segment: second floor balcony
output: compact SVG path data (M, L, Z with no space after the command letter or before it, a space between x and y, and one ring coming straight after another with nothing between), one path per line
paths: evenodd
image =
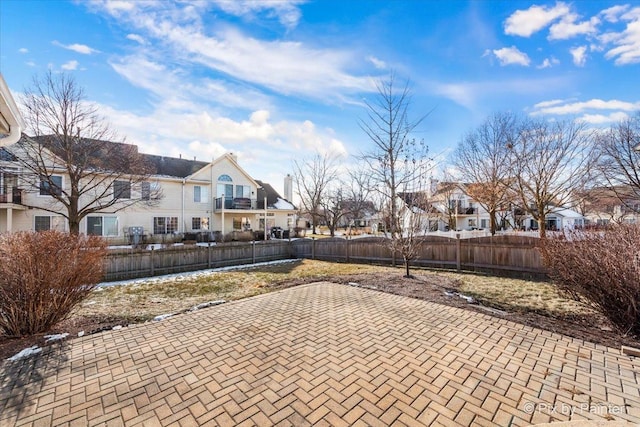
M9 191L0 191L0 204L13 204L22 205L22 189L16 187L12 187L14 188L6 189ZM4 190L1 187L0 190Z
M244 198L232 198L220 197L215 199L215 211L226 210L255 210L259 208L258 204L256 199Z

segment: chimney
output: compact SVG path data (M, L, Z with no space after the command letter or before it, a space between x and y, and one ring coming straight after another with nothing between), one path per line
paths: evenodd
M293 181L293 177L289 174L287 174L284 180L284 196L286 200L291 201L292 201Z

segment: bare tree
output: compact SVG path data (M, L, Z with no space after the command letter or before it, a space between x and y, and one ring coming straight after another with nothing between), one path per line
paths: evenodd
M343 217L346 213L347 205L340 183L336 183L338 184L326 189L320 200L321 216L329 231L331 237L334 237L336 230L340 223Z
M77 235L80 231L80 221L88 215L104 211L116 212L136 204L154 204L161 196L160 190L149 183L152 168L137 151L137 146L116 142L118 136L98 113L97 107L87 102L83 90L70 75L48 73L42 77L34 77L32 86L25 90L23 101L24 115L31 137L24 136L11 150L25 173L20 178L29 191L50 196L51 203L34 207L62 215L67 219L70 233Z
M343 223L350 228L353 227L359 228L358 221L371 216L376 212L375 206L371 196L370 173L361 163L356 166L349 168L347 182L343 184L344 199L343 204L344 208Z
M378 193L383 204L382 208L388 213L388 227L387 234L394 248L402 237L402 228L400 222L399 193L414 190L420 172L426 173L429 161L427 157L428 150L423 140L415 140L413 133L427 115L414 119L410 118L411 94L409 82L398 86L393 72L387 80L380 80L377 84L377 96L372 100L365 100L367 111L367 118L359 121L361 128L373 144L372 150L361 155L361 159L367 164L370 171L372 190Z
M517 117L510 113L498 113L489 117L476 129L467 134L459 144L452 159L462 181L469 183L466 186L467 194L477 202L488 212L490 219L490 229L492 236L497 232L499 214L508 203L510 194L508 190L512 174L510 148L516 138L517 130Z
M572 122L550 122L542 120L530 120L521 127L517 138L511 147L515 189L523 209L538 222L540 238L546 238L546 217L557 209L571 207L575 199L573 190L582 188L582 184L588 177L593 161L591 137L584 123Z
M312 233L316 234L316 228L322 217L322 203L328 189L332 182L336 180L338 176L337 165L337 158L333 155L328 153L322 154L316 153L313 157L294 162L294 178L297 192L301 200L302 210L304 214L308 214L312 220Z
M410 265L412 261L419 257L423 245L425 241L424 236L428 230L431 213L431 203L427 191L420 190L408 193L400 193L399 196L403 201L400 213L402 232L400 237L392 241L392 250L399 253L402 256L405 269L405 277L410 278Z
M461 191L459 183L455 179L447 170L442 170L440 174L441 180L432 180L430 184L431 204L440 212L441 220L446 223L449 230L456 230L457 226L457 215L460 209L460 201L457 197Z
M640 113L637 114L618 123L605 132L599 134L597 138L598 156L598 170L601 174L607 187L614 192L624 207L632 210L640 196Z

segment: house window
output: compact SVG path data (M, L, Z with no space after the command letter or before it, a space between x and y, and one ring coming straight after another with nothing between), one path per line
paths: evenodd
M131 199L131 183L128 181L113 181L113 193L114 199Z
M471 228L476 228L477 224L476 219L468 219L468 227Z
M115 216L88 216L87 219L87 235L103 236L107 237L112 236L118 236L118 218Z
M228 175L227 174L223 174L218 177L218 181L223 182L232 182L232 178Z
M251 226L250 219L246 217L234 217L233 220L233 229L236 230L250 230Z
M480 220L481 228L485 229L488 228L489 228L489 221L486 219L482 219Z
M154 217L154 234L171 234L177 231L178 227L178 217Z
M146 181L141 183L141 199L146 201L150 200L151 196L151 183Z
M194 202L197 203L207 203L208 201L208 194L207 187L199 186L194 186Z
M192 220L192 230L208 230L209 228L209 218L207 217L193 217Z
M47 215L45 216L35 216L34 219L35 220L34 227L35 231L45 231L52 230L65 231L65 219L61 216L57 216Z
M62 176L52 176L48 177L41 178L40 185L40 189L39 194L42 196L51 196L55 195L60 196L62 192Z
M251 197L251 193L250 186L236 185L236 192L235 197L238 198L249 198Z

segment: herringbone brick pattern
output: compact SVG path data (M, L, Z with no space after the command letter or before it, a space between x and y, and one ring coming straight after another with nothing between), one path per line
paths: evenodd
M0 425L103 425L114 426L271 425L294 426L437 425L520 426L557 420L590 419L640 420L639 362L615 350L472 312L398 296L336 284L321 283L293 288L227 304L151 324L140 325L73 340L25 362L3 362L1 368Z

